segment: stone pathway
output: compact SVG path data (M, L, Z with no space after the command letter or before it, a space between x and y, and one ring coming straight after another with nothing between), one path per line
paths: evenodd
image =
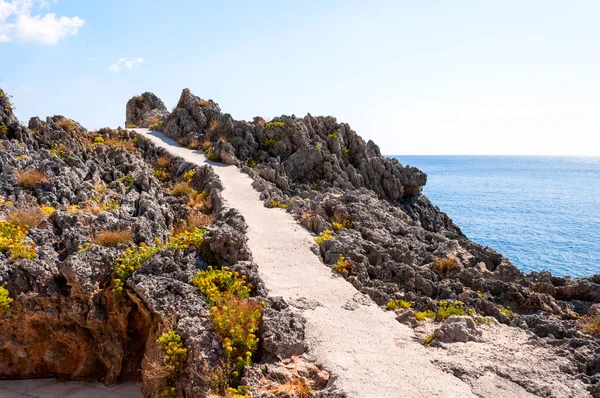
M202 152L186 149L160 133L143 129L135 129L157 145L190 162L200 165L210 164L226 188L222 193L229 206L237 209L244 217L248 225L248 244L261 277L272 296L280 296L301 309L306 319L306 337L312 357L336 377L336 386L353 398L442 397L447 398L458 397L462 398L475 397L468 385L451 374L446 373L432 363L425 347L416 340L412 329L397 322L392 313L385 311L359 292L343 278L333 272L310 250L316 245L311 234L283 210L266 208L253 188L251 178L235 167L208 161Z
M0 398L27 397L52 398L142 398L144 397L140 390L141 386L137 383L126 383L111 387L107 387L101 384L93 383L64 381L50 378L44 379L0 380Z

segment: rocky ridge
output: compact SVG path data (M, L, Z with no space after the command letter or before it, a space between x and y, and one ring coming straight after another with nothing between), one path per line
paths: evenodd
M191 148L202 148L210 159L236 165L252 176L266 206L285 207L307 228L321 237L320 252L324 262L339 272L360 291L369 295L374 301L397 311L399 321L411 324L419 335L433 346L442 347L449 343L479 341L477 329L497 322L526 331L527 339L566 360L554 369L559 371L567 393L528 379L551 377L551 372L541 375L522 370L504 373L500 376L537 396L569 396L569 391L587 390L581 394L599 396L600 344L597 335L586 333L583 323L596 320L600 296L600 275L583 278L556 277L547 272L522 273L505 257L491 249L469 241L455 224L420 192L426 181L426 175L417 169L403 166L394 160L383 157L375 144L361 139L347 124L339 123L333 117L307 117L283 116L267 122L258 116L251 122L237 121L222 112L214 101L200 99L186 89L182 93L179 103L165 121L164 134ZM454 312L479 322L473 329L461 322L439 322L449 306ZM461 378L470 376L454 370ZM415 319L423 314L424 322Z
M61 377L69 379L99 381L110 385L127 380L142 380L145 396L180 396L203 397L215 392L214 369L220 369L226 361L223 338L216 331L207 298L190 282L198 271L207 271L209 266L228 267L252 283L252 302L265 302L258 334L263 342L254 356L258 362L245 368L243 382L251 396L275 397L281 383L292 382L307 384L317 397L334 397L328 373L306 358L302 318L280 298L267 297L246 244L246 223L237 211L226 207L220 194L222 185L209 166L199 167L169 155L132 131L105 129L90 133L76 122L61 116L30 120L29 126L20 125L12 113L9 97L0 89L0 279L4 284L0 293L0 378ZM193 212L203 218L200 244L183 246L180 239L176 248L165 245ZM174 371L166 366L165 353L158 341L170 331L181 337L187 359ZM146 261L140 261L125 278L120 292L116 265L129 251L152 249ZM199 206L191 200L194 196L176 194L175 189L180 182L198 194ZM100 241L100 235L107 232L125 232L125 239L116 242Z

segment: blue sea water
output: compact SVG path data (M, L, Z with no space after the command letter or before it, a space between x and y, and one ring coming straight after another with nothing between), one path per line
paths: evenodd
M435 205L448 214L470 239L485 246L489 246L506 256L520 269L525 272L547 270L558 276L588 276L600 272L600 157L479 156L400 156L394 156L404 165L415 166L427 173L429 179L423 191Z

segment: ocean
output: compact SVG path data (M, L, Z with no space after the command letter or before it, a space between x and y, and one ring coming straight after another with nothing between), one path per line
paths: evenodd
M427 173L429 179L423 191L435 205L448 214L470 239L485 246L489 246L506 256L520 269L525 272L547 270L558 276L588 276L600 272L600 157L487 156L400 156L392 156L405 165L415 166Z

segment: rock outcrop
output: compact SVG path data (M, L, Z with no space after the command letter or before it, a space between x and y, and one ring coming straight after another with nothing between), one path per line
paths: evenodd
M185 88L176 110L166 120L165 134L192 148L202 147L210 159L237 165L250 175L266 206L283 206L311 231L321 236L320 253L324 262L334 268L342 261L342 275L359 290L381 305L397 300L408 302L412 307L407 313L411 318L414 311L437 313L445 303L456 303L458 314L495 318L500 322L535 333L550 351L560 344L560 355L565 356L571 364L568 378L582 380L589 392L595 392L599 381L600 345L598 339L582 330L580 318L588 319L599 301L600 275L583 278L555 277L546 272L523 274L505 257L491 249L469 241L450 218L421 194L427 176L417 169L400 165L397 161L381 156L379 148L372 141L366 142L347 126L331 117L307 117L281 116L268 122L258 117L251 122L237 121L227 114L223 114L216 103L200 99ZM478 333L471 321L452 318L435 336L442 341L477 341Z
M129 380L141 380L145 396L175 396L205 397L224 387L214 377L226 361L223 336L217 333L206 297L190 282L199 271L208 270L209 266L229 267L251 283L253 300L264 302L264 321L257 333L266 343L256 355L262 362L247 367L244 374L256 389L261 389L262 377L281 367L280 360L300 360L311 372L293 376L307 379L322 397L341 397L330 389L328 372L312 364L306 356L303 319L281 299L268 297L246 243L247 225L239 212L226 206L220 193L222 185L210 167L193 165L156 147L142 136L130 131L105 129L90 133L76 122L61 116L30 120L28 127L21 125L13 115L6 95L0 89L0 286L0 378L60 377L65 379L98 381L110 385ZM165 366L165 352L157 340L168 331L181 336L188 360L178 369ZM174 232L199 218L202 242L181 246L181 240L191 237L184 234L172 242ZM98 238L104 232L124 232L125 239L111 243ZM132 257L132 263L120 261L132 250L149 250L147 258ZM178 184L194 192L196 196L174 192Z
M146 92L138 96L135 96L128 101L126 105L126 119L125 123L126 127L140 127L147 128L153 126L154 128L161 127L169 113L162 100L152 93Z

